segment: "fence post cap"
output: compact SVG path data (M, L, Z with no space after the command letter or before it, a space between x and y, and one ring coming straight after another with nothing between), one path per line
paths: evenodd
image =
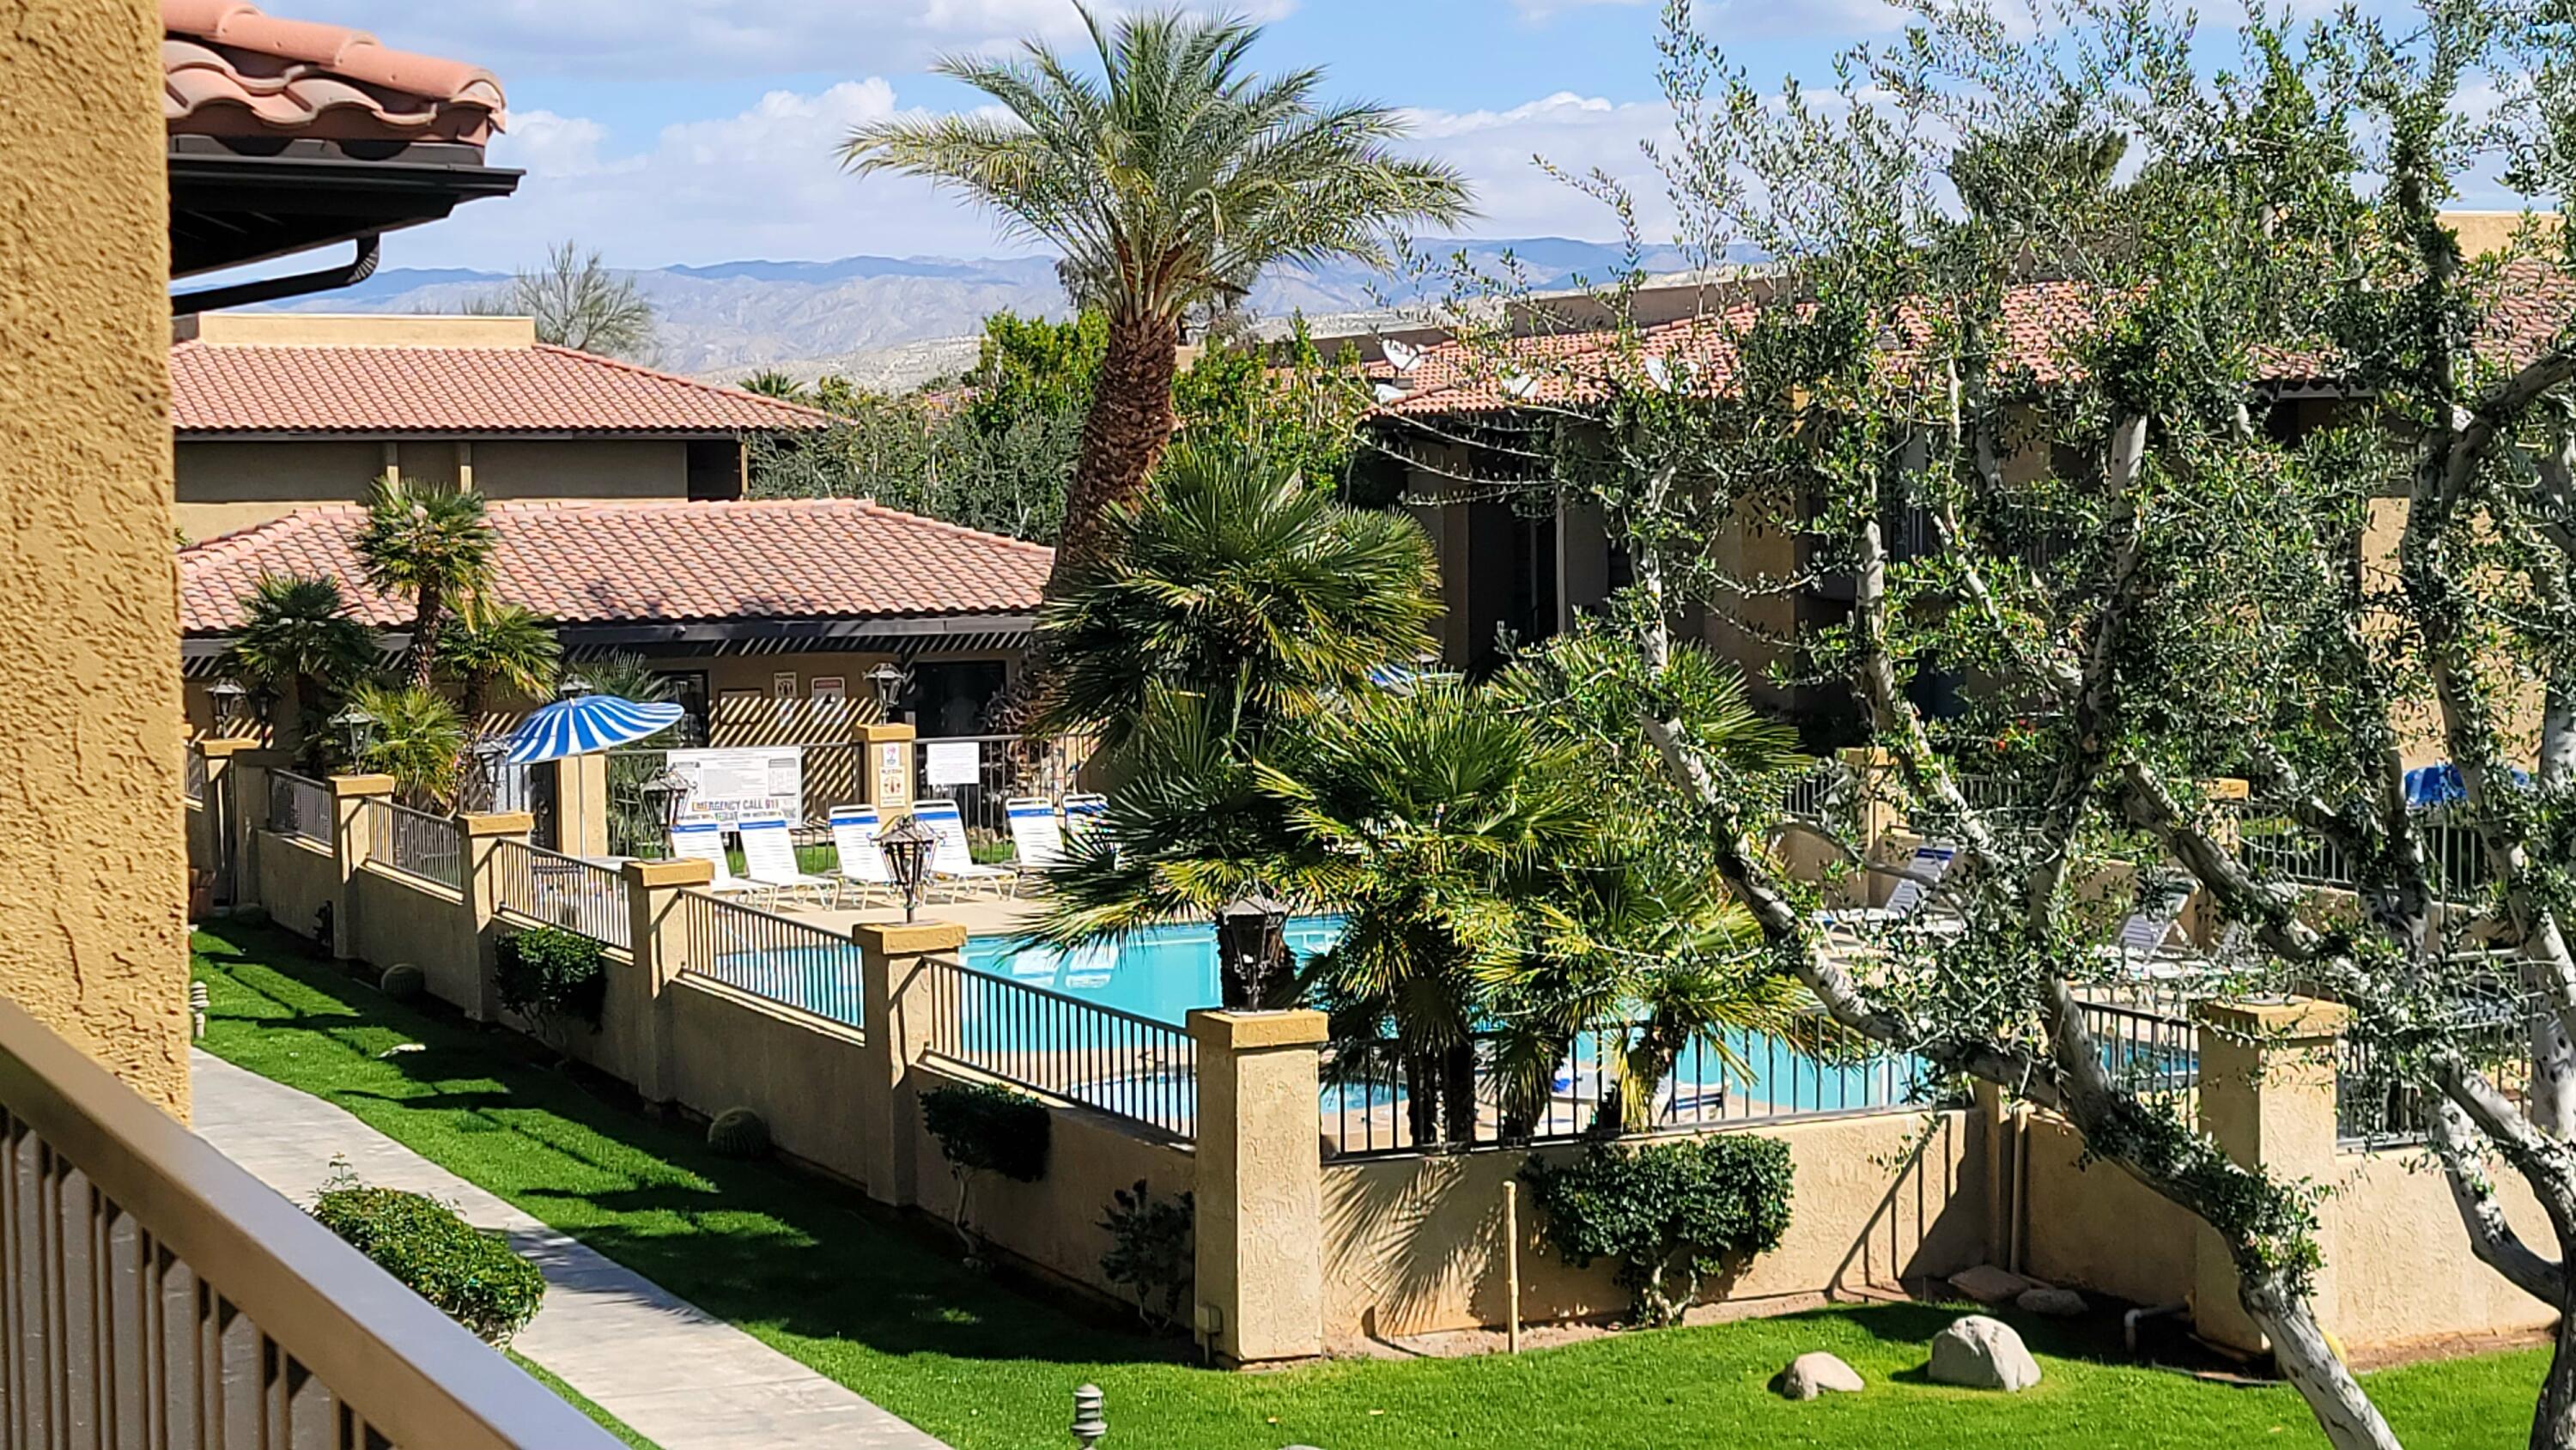
M379 773L332 775L328 782L335 798L340 799L389 795L395 790L395 780L391 775Z
M2195 1005L2195 1015L2200 1021L2223 1032L2269 1043L2313 1041L2341 1037L2353 1016L2351 1009L2341 1003L2304 997L2291 997L2276 1001L2206 1002Z
M1329 1039L1329 1019L1323 1012L1305 1009L1278 1011L1238 1011L1215 1009L1193 1009L1187 1013L1187 1034L1196 1041L1213 1048L1223 1048L1237 1053L1272 1049L1319 1046Z
M630 860L620 863L619 870L629 885L644 889L672 889L712 884L714 864L704 859Z
M504 812L500 813L464 813L455 818L461 832L468 838L480 838L504 836L523 836L534 828L533 814L526 812Z
M912 740L917 738L916 726L908 723L894 722L862 722L853 726L853 738L864 745Z
M259 740L248 738L202 737L194 742L199 753L208 760L228 759L237 754L255 751L261 748Z
M914 923L858 923L851 928L851 939L865 952L889 957L920 955L963 948L968 934L963 924L943 921L926 921Z

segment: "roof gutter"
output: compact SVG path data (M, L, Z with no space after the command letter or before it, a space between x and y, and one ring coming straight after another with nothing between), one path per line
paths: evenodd
M380 234L371 233L355 238L356 252L352 260L339 266L277 278L175 294L170 297L173 316L252 305L347 287L363 281L374 273L380 260Z

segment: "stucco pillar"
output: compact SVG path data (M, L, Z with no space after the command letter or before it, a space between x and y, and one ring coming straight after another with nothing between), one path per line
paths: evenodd
M2211 842L2230 858L2236 855L2241 841L2241 816L2237 808L2250 798L2250 784L2238 778L2214 778L2202 782L2204 795L2211 803L2224 805L2208 824ZM2195 889L2182 924L2194 945L2207 949L2216 947L2224 930L2216 900L2206 889Z
M851 932L862 956L862 1013L867 1067L860 1088L859 1120L864 1138L857 1153L867 1193L878 1202L900 1206L917 1202L917 1085L913 1069L934 1042L936 1000L926 962L962 951L967 933L962 925L937 921L914 923L860 923Z
M865 723L854 726L853 735L860 747L859 789L862 801L876 809L882 823L910 813L914 799L913 754L916 728L906 723Z
M1319 1063L1328 1023L1323 1013L1194 1010L1188 1014L1188 1031L1196 1046L1196 1288L1198 1333L1221 1363L1238 1364L1312 1357L1321 1353L1323 1305L1319 1128Z
M270 771L284 768L289 760L285 752L270 748L234 751L229 769L231 821L229 846L235 883L235 906L262 905L259 888L260 832L267 826Z
M498 1021L500 1011L497 990L497 931L494 924L499 905L499 886L493 860L495 843L508 838L524 843L533 827L533 817L525 812L458 815L455 819L464 865L461 894L470 917L475 953L473 981L456 1004L475 1022Z
M607 754L593 753L557 760L557 849L568 855L599 858L610 853Z
M206 778L203 807L207 814L206 834L215 858L204 865L213 873L214 902L219 908L235 905L243 894L240 867L245 797L239 792L246 772L238 762L259 748L256 740L208 737L194 743L205 764Z
M390 775L376 774L335 775L329 780L334 806L333 847L336 885L333 899L332 952L336 960L349 960L357 956L352 946L357 936L357 895L353 888L354 877L368 856L371 840L372 813L367 809L371 802L389 799L396 783Z
M1890 837L1909 828L1907 819L1895 801L1897 767L1893 754L1881 748L1844 748L1837 755L1852 775L1855 798L1854 819L1857 839L1854 844L1861 860L1876 863L1882 844ZM1864 872L1854 884L1857 906L1877 905L1875 881Z
M668 1055L673 1037L664 1018L667 985L689 964L689 944L683 892L712 882L712 863L702 860L630 860L620 864L630 910L631 969L612 969L603 1025L615 1063L625 1067L631 1084L648 1103L668 1101L674 1077Z
M2337 1140L2336 1047L2351 1014L2342 1004L2294 997L2280 1002L2200 1005L2198 1015L2198 1118L2200 1127L2237 1165L2262 1168L2278 1181L2332 1181ZM2233 1265L2215 1232L2203 1227L2196 1256L2193 1314L2196 1331L2205 1339L2250 1353L2263 1353L2269 1345L2241 1309ZM2317 1304L2330 1304L2331 1258L2318 1272Z

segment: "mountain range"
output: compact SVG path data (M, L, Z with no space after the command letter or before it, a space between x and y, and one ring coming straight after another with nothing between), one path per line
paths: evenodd
M974 358L974 336L985 316L999 310L1056 317L1069 311L1052 259L1041 257L982 259L854 256L830 261L752 260L625 271L657 313L660 368L727 381L770 368L804 379L839 371L872 388L898 388L961 369ZM1499 276L1508 263L1520 285L1544 291L1606 280L1624 266L1619 246L1558 238L1421 240L1415 250L1436 264L1424 277L1396 278L1354 265L1275 269L1261 279L1249 301L1255 316L1276 324L1298 314L1318 320L1436 298L1446 286L1439 269L1460 253L1485 276ZM379 272L359 285L281 306L313 312L454 312L507 286L508 274L466 269L394 269ZM1681 271L1686 260L1672 248L1656 248L1642 259L1648 272Z

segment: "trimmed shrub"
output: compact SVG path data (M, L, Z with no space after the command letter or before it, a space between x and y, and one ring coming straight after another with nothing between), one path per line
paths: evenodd
M1112 1246L1099 1262L1105 1278L1134 1292L1139 1312L1150 1328L1164 1330L1179 1327L1182 1307L1194 1283L1194 1199L1187 1191L1168 1201L1152 1198L1146 1180L1139 1179L1131 1189L1113 1190L1113 1203L1099 1226L1110 1235Z
M455 1210L422 1194L362 1185L344 1173L323 1187L311 1209L314 1217L449 1317L487 1341L502 1346L535 1316L547 1287L540 1272L497 1237L472 1228Z
M528 1020L538 1036L559 1050L564 1046L568 1025L576 1021L596 1029L605 1001L607 981L601 944L586 935L550 927L535 927L504 936L497 949L496 993L502 1006Z
M1793 1168L1787 1144L1779 1140L1732 1134L1627 1147L1604 1143L1561 1165L1532 1160L1521 1173L1542 1212L1547 1237L1562 1258L1581 1268L1602 1257L1619 1261L1617 1283L1631 1291L1638 1320L1659 1326L1674 1323L1699 1299L1702 1280L1725 1269L1729 1262L1774 1249L1789 1226Z
M921 1095L923 1122L953 1166L970 1171L992 1171L1019 1182L1035 1182L1044 1176L1051 1140L1051 1115L1039 1101L994 1085L972 1084L935 1088Z
M754 1111L742 1106L725 1110L710 1121L707 1130L707 1142L711 1150L724 1157L749 1160L765 1157L772 1149L772 1138L765 1120Z
M426 993L426 982L424 970L416 964L404 962L387 967L380 976L378 985L381 993L392 1000L406 1003L416 1001Z

